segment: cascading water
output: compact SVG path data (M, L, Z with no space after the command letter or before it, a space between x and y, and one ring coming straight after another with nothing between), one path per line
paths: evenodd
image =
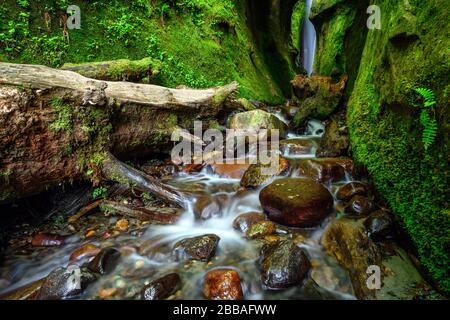
M302 50L302 58L303 66L307 72L308 76L312 76L314 60L316 45L316 32L315 28L313 24L309 18L311 13L311 9L313 0L306 0L306 14L304 22L302 28L301 42Z
M260 275L256 262L258 258L259 244L244 238L241 233L233 229L233 220L242 212L261 212L259 194L262 188L243 192L239 189L240 179L222 178L205 169L199 173L182 174L169 178L165 182L182 194L187 195L184 206L186 211L175 225L150 225L142 235L125 233L113 239L105 240L83 240L76 236L62 248L53 248L40 252L35 256L12 256L4 263L2 271L13 275L8 291L29 283L45 276L58 266L67 266L70 254L83 243L91 243L100 247L113 246L128 254L122 254L121 262L112 273L103 276L89 287L84 293L76 298L87 299L96 298L103 288L119 288L121 299L135 299L148 279L156 278L172 272L179 274L183 280L183 286L177 295L176 299L203 299L201 287L206 272L218 268L230 268L239 272L242 282L242 288L246 299L309 299L314 298L353 299L350 281L347 274L322 248L320 241L324 228L334 217L330 216L321 228L309 229L291 230L291 237L301 237L307 240L300 245L308 254L315 265L312 271L311 281L302 287L294 287L288 290L272 292L264 289L261 284ZM207 264L198 261L184 262L177 261L172 252L175 243L183 239L206 235L215 233L220 239L214 258ZM194 218L194 205L203 194L222 201L221 214L204 221L200 221ZM307 135L301 136L296 135L293 140L313 141L323 133L323 125L318 121L309 121ZM105 222L114 225L117 218L111 217ZM298 176L298 172L294 167L291 176ZM308 156L313 158L314 154Z

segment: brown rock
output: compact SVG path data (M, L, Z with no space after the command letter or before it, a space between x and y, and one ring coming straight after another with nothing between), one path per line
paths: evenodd
M243 213L237 216L233 222L233 228L240 231L244 233L253 225L258 222L262 221L267 220L267 216L265 214L258 212L246 212L248 213Z
M199 197L194 205L193 211L196 219L200 219L205 220L222 215L222 209L226 206L229 201L229 197L224 194L220 194L215 196L207 195L203 195Z
M261 279L264 286L268 289L284 289L301 284L308 273L310 269L310 262L304 251L291 241L286 240L280 242L270 243L263 246L260 253L260 257L258 262L261 273Z
M391 214L383 210L379 210L374 212L364 221L364 225L367 231L370 238L375 241L380 241L385 239L393 233L394 227L394 220Z
M249 168L250 164L214 164L211 166L214 172L215 173L224 178L239 179L241 179L244 174L248 168Z
M347 201L351 200L352 197L356 195L365 196L367 195L367 189L366 185L360 182L350 182L339 188L336 194L336 196L338 200Z
M182 167L181 171L185 173L188 173L199 172L203 169L203 165L201 164L189 164Z
M334 256L341 266L345 268L349 273L356 297L363 300L412 300L417 296L422 294L427 295L432 291L431 288L422 277L412 262L407 253L394 242L384 243L377 244L369 238L363 223L364 219L357 219L341 218L335 220L326 228L321 241L325 249L330 255ZM371 290L367 285L367 280L371 274L367 273L369 266L376 266L380 267L382 285L380 290Z
M110 298L117 294L118 289L116 288L108 288L104 289L101 289L98 294L99 299L103 300L106 299Z
M151 282L151 283L145 286L142 291L142 299L147 300L160 300L165 299L176 293L181 287L181 279L179 275L175 273L171 273Z
M121 255L117 249L111 248L104 248L97 254L93 260L89 263L88 268L90 271L103 275L108 274L114 270L117 265Z
M332 117L330 121L326 124L325 134L321 137L317 151L316 156L320 158L327 157L335 157L346 156L348 149L350 145L350 140L347 126L346 121L345 112L341 112L337 115Z
M277 229L276 224L271 221L261 221L254 224L247 230L246 234L247 238L252 239L260 238L271 235L275 233Z
M216 235L212 234L197 237L184 239L180 241L175 244L173 250L173 254L177 261L188 260L197 260L205 262L209 261L214 255L220 238Z
M373 201L363 196L355 195L350 201L348 205L345 210L346 213L353 214L359 216L364 216L369 214L374 211L376 207Z
M59 246L63 245L65 241L65 237L57 235L44 233L39 233L33 237L31 244L36 247L50 247Z
M269 175L262 171L262 169L270 167L270 165L252 164L245 173L241 180L240 185L245 188L257 188L264 184L268 182L276 176L282 175L288 172L290 165L288 161L280 156L278 170L272 174Z
M316 146L316 145L312 140L298 139L292 139L288 140L284 140L280 142L280 149L283 155L288 156L298 156L311 154Z
M341 158L323 158L321 159L315 159L301 160L299 163L299 167L302 174L315 180L321 182L334 182L339 181L345 179L346 172L351 173L353 172L353 162L351 159Z
M76 262L84 260L97 255L100 251L100 249L96 246L92 244L88 243L75 250L71 255L69 260L71 261L69 262Z
M205 298L209 300L240 300L243 298L243 294L239 274L235 270L223 269L217 269L219 270L214 270L207 273L204 280L203 293Z
M259 197L261 204L269 219L284 225L296 227L312 227L317 225L333 210L333 198L329 191L322 185L310 179L298 178L285 178L277 180L262 190Z

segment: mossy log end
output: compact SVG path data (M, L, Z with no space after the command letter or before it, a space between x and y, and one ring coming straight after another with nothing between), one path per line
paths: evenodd
M228 97L239 88L235 82L222 87L199 90L189 89L171 89L157 86L122 82L105 82L86 78L74 72L48 68L43 66L0 63L0 203L37 193L44 189L63 182L87 177L97 183L100 176L102 164L108 157L109 152L122 159L148 156L152 154L167 153L173 144L170 139L174 128L193 129L193 122L197 120L203 121L205 130L213 126L217 126L217 117L234 106L229 103L225 103Z

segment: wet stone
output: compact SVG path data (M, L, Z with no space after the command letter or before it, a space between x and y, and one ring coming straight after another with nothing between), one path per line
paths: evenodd
M222 210L226 205L229 201L228 195L223 194L213 196L209 195L204 195L198 198L195 204L193 209L195 217L200 220L205 220L209 219L213 217L220 217L222 214Z
M329 191L322 185L310 179L296 178L285 178L277 180L262 190L259 197L262 207L267 214L270 220L287 226L298 227L309 227L318 226L328 214L332 212L334 200Z
M214 255L220 238L216 235L212 234L208 234L206 235L184 239L180 241L175 244L173 250L173 254L177 261L190 260L197 260L205 262L209 261Z
M268 165L256 164L252 164L244 174L241 180L240 184L242 187L252 189L257 188L269 182L276 176L285 174L289 171L290 165L288 161L280 156L279 160L279 164L278 169L273 172L268 172L264 171L272 165Z
M312 154L313 151L315 147L315 143L311 140L299 139L292 139L288 140L284 140L280 142L280 151L281 151L283 155L290 156L298 156Z
M339 188L336 194L337 199L343 201L349 201L354 195L366 196L368 191L367 187L364 183L358 182L350 182Z
M308 258L304 251L292 242L293 241L285 240L284 241L266 244L261 249L258 263L261 273L261 279L264 286L268 289L272 289L274 290L287 288L301 284L307 275L311 266Z
M393 231L394 227L394 221L392 216L387 211L379 210L374 212L364 221L364 225L370 238L375 241L381 241L385 239L391 235Z
M267 216L263 213L257 212L246 212L248 213L243 213L237 216L233 222L233 228L244 233L254 224L262 221L267 220Z
M114 270L118 263L121 256L120 252L117 249L109 247L101 250L89 264L88 269L96 273L103 275L109 274Z
M214 173L224 178L239 179L241 179L244 174L248 168L249 168L250 164L229 164L226 163L222 164L214 164L211 166Z
M301 160L299 163L300 172L307 177L308 177L320 182L335 182L340 181L345 179L346 173L353 173L353 162L351 159L343 158L324 158L322 159L315 159Z
M64 244L66 237L61 236L52 234L43 233L39 233L33 237L31 244L36 247L49 247L60 246Z
M164 276L158 279L153 281L149 284L144 287L141 294L143 300L160 300L165 299L176 293L181 287L181 279L179 275L175 273L171 273Z
M97 280L96 276L86 269L81 269L77 267L69 267L67 268L60 268L56 269L49 274L44 281L37 295L36 299L41 300L57 300L71 297L80 294L88 285Z
M85 244L79 248L74 251L69 258L70 262L80 262L95 256L100 252L100 250L97 246L87 243L89 244Z
M261 221L254 224L247 230L246 234L247 238L252 239L260 238L271 235L275 233L277 228L275 224L271 221Z
M279 137L285 137L287 133L287 125L282 121L274 115L262 110L258 109L252 111L244 112L234 115L230 121L230 129L239 130L251 130L256 132L260 132L262 130L266 130L279 129Z
M350 215L362 216L366 216L372 212L376 209L374 202L367 198L363 196L355 195L350 201L348 205L345 210L346 213Z
M208 272L205 277L204 281L203 290L203 294L206 299L211 300L241 300L243 296L240 277L237 271L229 269L217 269Z

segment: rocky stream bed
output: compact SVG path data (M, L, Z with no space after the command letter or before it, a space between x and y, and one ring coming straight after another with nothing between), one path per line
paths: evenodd
M148 193L142 193L118 184L106 184L104 194L93 200L91 196L92 188L83 184L57 189L58 196L46 197L49 219L39 224L24 223L12 228L0 268L0 290L2 299L287 299L410 299L431 298L439 296L423 278L410 254L399 245L402 233L389 209L377 196L367 176L356 169L351 158L340 156L347 147L344 128L336 116L323 122L309 118L300 134L292 132L289 126L294 112L289 106L244 112L234 115L229 123L232 128L242 128L256 123L259 127L280 129L284 138L280 143L280 160L277 174L270 176L261 175L262 166L257 164L228 164L176 166L166 159L132 164L184 195L187 200L182 210ZM371 274L366 272L370 266L379 266L381 273L381 288L375 289L366 284Z

